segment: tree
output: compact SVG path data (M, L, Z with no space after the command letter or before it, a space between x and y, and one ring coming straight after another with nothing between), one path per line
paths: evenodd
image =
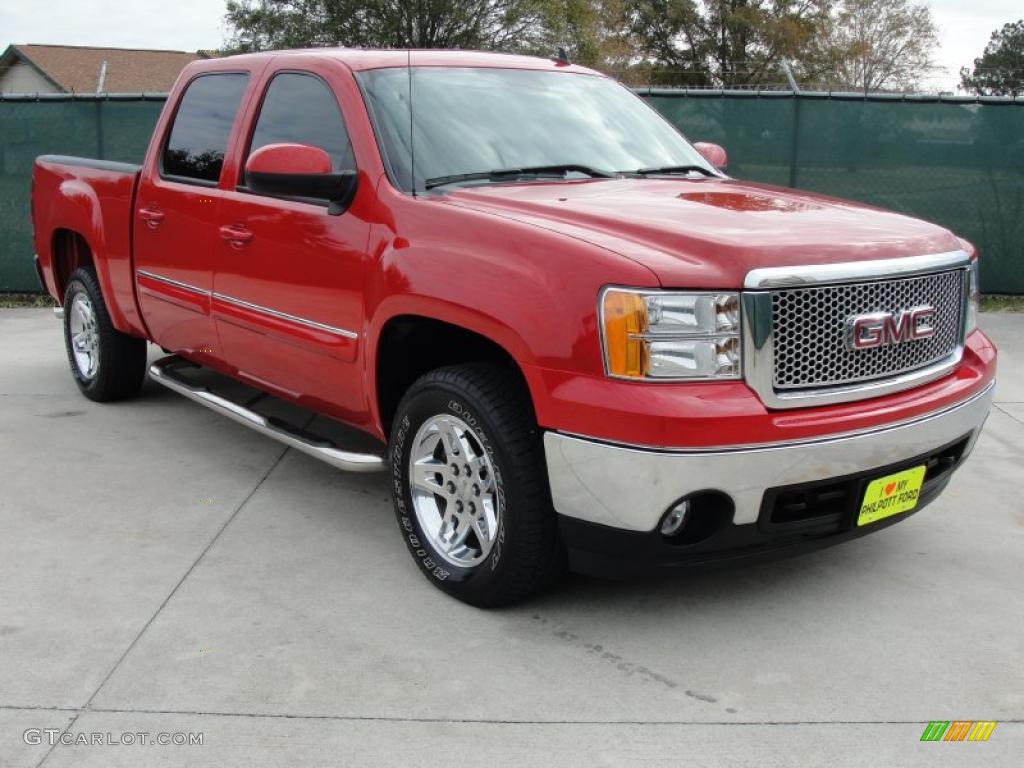
M573 61L602 69L634 82L661 82L684 85L747 85L780 80L779 63L783 58L799 58L822 28L832 0L228 0L225 20L232 33L226 47L235 52L328 45L367 47L472 48L519 51L548 56L563 45Z
M236 52L316 46L337 45L357 47L474 48L517 50L526 48L542 35L543 2L538 0L399 0L228 0L225 20L232 32L227 48Z
M965 67L961 71L961 87L980 95L992 95L1015 96L1024 93L1024 18L1014 23L1008 23L999 30L993 32L982 56L974 60L973 70Z
M782 60L802 59L823 29L834 0L685 0L634 0L630 5L630 24L637 46L653 79L687 85L745 86L779 82L782 78L780 67Z
M911 87L931 66L931 52L937 44L935 28L928 9L905 0L228 0L226 21L233 34L227 47L239 51L331 45L362 47L477 48L549 55L563 45L573 61L607 71L632 84L738 87L783 84L782 62L792 62L799 80L809 86L863 90Z
M911 4L908 0L846 0L832 15L817 58L820 68L817 80L820 87L836 90L878 91L885 90L913 90L924 76L934 70L933 54L938 45L937 30L927 6Z
M632 41L625 23L628 0L544 0L541 4L543 33L526 51L539 55L548 55L561 47L565 49L573 62L587 66L616 71L627 68L634 55Z

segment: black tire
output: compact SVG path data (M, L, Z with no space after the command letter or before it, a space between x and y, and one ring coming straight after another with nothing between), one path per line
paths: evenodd
M394 420L389 448L396 516L407 545L422 573L438 588L464 602L481 607L495 607L520 601L549 587L563 571L565 559L550 498L542 441L528 393L517 373L500 364L481 363L445 367L426 374L412 385L399 405ZM428 419L446 415L455 416L471 428L475 442L487 450L493 469L496 497L500 511L495 542L488 556L473 567L460 567L446 559L422 528L413 505L410 477L410 457L417 432Z
M76 269L69 279L64 296L64 335L69 364L76 384L86 397L97 402L107 402L134 397L139 391L145 378L147 349L147 341L118 332L113 326L94 271L90 266ZM75 311L75 299L82 295L91 306L93 335L97 353L96 369L91 373L83 370L77 362L72 340L72 315Z

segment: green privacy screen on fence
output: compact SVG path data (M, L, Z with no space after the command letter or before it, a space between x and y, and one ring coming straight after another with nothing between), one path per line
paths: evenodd
M974 243L982 255L982 289L990 293L1024 293L1024 101L885 98L881 97L773 94L703 95L699 92L673 93L651 91L646 98L692 139L721 143L730 153L730 174L739 178L806 189L910 214L942 225Z
M640 92L690 138L723 144L730 154L730 173L739 178L807 189L911 214L941 224L975 243L983 254L982 287L986 292L1024 293L1024 101L893 98L810 94L650 90ZM80 155L140 163L163 99L118 96L105 99L0 99L0 291L38 291L33 265L28 200L32 159L43 153Z
M32 163L39 154L66 154L139 163L143 159L151 132L164 102L164 98L98 99L69 98L38 100L11 99L7 96L0 98L0 292L41 290L33 264L33 250L29 203Z

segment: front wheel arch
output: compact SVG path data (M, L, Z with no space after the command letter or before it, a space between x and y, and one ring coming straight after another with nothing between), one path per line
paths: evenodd
M377 338L374 371L374 394L377 417L382 436L390 435L398 404L414 382L431 371L453 365L477 363L490 363L503 366L530 394L530 404L533 409L533 395L524 371L514 356L503 346L489 337L470 329L425 316L409 314L392 317L383 326Z

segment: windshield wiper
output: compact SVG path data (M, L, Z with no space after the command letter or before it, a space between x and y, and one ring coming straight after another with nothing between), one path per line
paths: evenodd
M682 165L678 166L673 166L642 168L629 172L640 176L655 175L664 175L687 174L693 172L699 172L709 177L717 175L708 169L699 165Z
M448 184L478 180L489 181L505 181L518 178L535 177L565 178L569 173L577 173L594 178L612 178L616 175L611 172L592 168L588 166L576 164L534 166L449 175L427 179L424 183L425 189L431 189Z

